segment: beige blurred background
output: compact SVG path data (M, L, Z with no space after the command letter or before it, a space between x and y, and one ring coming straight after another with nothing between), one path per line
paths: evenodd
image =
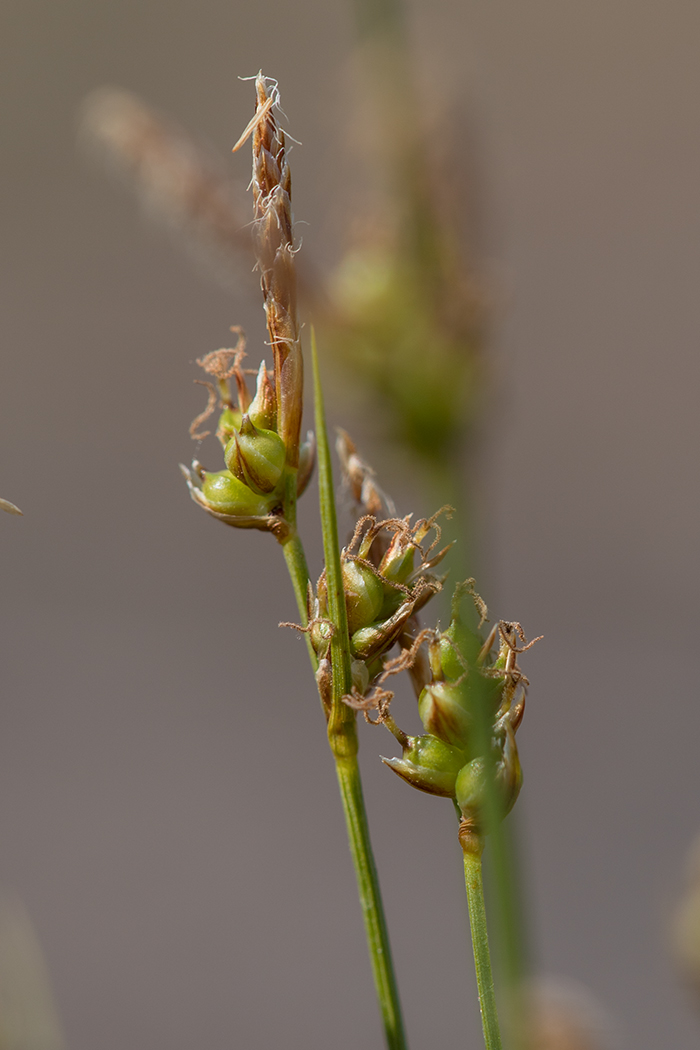
M1 18L3 348L0 390L0 495L21 505L25 517L1 519L0 884L20 895L44 952L68 1046L75 1050L230 1048L379 1046L381 1039L338 799L302 642L276 625L295 613L273 541L219 527L191 505L176 466L193 454L186 427L201 407L193 358L229 342L228 325L244 324L253 355L263 339L262 315L247 265L229 292L214 283L75 147L76 110L87 91L108 82L138 92L225 155L251 115L251 87L236 79L263 70L278 79L294 136L295 211L307 250L323 266L338 256L340 231L351 221L340 192L351 151L353 17L342 0L224 4L217 0L3 0ZM498 299L492 346L496 385L482 439L481 481L485 560L480 587L494 612L546 637L526 658L532 689L520 738L525 777L518 828L525 854L535 969L583 983L614 1022L620 1048L697 1047L700 1021L669 960L667 929L687 850L700 825L696 652L698 619L700 234L700 7L689 0L612 0L413 4L422 77L434 86L443 76L475 140L483 269ZM480 1035L451 807L408 789L377 762L392 744L369 728L361 735L371 819L413 1047L478 1046ZM249 161L244 152L226 163L245 187ZM381 478L387 488L410 492L408 479ZM338 402L328 408L333 423L348 422ZM313 521L314 491L305 498L304 520Z

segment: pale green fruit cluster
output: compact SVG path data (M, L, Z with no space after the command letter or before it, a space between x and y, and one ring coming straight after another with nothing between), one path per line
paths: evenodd
M486 710L491 728L490 734L495 781L503 816L511 809L520 790L522 774L515 741L515 732L521 719L524 700L513 702L520 683L507 666L508 653L513 651L504 640L495 661L487 663L489 655L481 638L466 627L456 607L448 631L436 634L430 644L429 654L432 679L421 692L417 706L426 734L406 738L401 759L384 759L385 763L407 782L420 790L455 800L463 815L477 821L483 808L487 766L484 754L480 754L475 724L479 707Z
M368 558L381 528L381 522L363 538L358 555L344 553L342 557L342 571L351 654L353 658L366 664L368 680L373 680L382 670L382 657L396 641L419 604L424 604L440 587L440 582L416 564L416 552L421 553L408 526L398 530L376 567ZM326 582L323 574L318 585L318 615L322 618L327 615ZM327 643L319 638L317 652Z
M196 494L197 501L214 514L243 519L268 517L281 509L287 469L287 450L276 429L277 415L275 392L263 361L259 370L255 397L250 402L242 373L236 373L239 384L239 406L226 405L218 418L217 435L223 447L226 470L216 472L198 471L201 485ZM313 439L311 434L300 449L300 459L297 474L297 495L306 486L313 470L314 456Z

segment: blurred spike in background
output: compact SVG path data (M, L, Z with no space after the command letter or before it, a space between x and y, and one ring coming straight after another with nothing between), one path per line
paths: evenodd
M172 120L162 116L131 92L118 88L102 87L91 92L83 102L79 116L80 139L84 147L110 171L136 190L146 214L170 228L224 287L228 288L251 268L250 208L242 188L232 181L221 158L186 133Z
M6 890L0 890L0 1050L66 1050L57 1014L47 966L30 919L20 899Z
M696 1000L696 1004L700 1005L700 836L693 843L687 859L685 884L677 902L672 918L671 929L671 942L676 962L683 977Z
M577 982L560 978L542 977L530 985L530 1021L531 1025L530 1042L525 1044L536 1050L618 1050L620 1034L611 1018L587 988Z

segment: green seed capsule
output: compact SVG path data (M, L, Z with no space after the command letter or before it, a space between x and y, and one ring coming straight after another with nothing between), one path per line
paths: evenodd
M205 472L201 490L204 497L211 509L219 513L238 516L259 516L268 514L274 501L267 497L255 493L242 482L228 471L213 473Z
M372 569L353 560L344 560L342 570L349 632L352 636L356 631L373 623L381 609L384 595L381 581Z
M366 694L369 686L370 677L367 665L364 661L355 659L351 664L351 678L353 687L362 695Z
M501 753L501 758L496 762L495 773L495 786L501 807L501 814L504 818L510 811L516 801L522 785L522 771L512 730L507 733ZM485 791L486 766L483 758L475 758L464 766L458 773L455 788L457 802L465 817L479 817L484 803Z
M431 670L436 681L451 683L459 682L459 690L462 696L462 705L466 711L473 711L476 704L483 704L489 714L496 712L500 706L503 691L504 677L493 673L493 668L481 668L476 661L475 654L479 640L476 636L468 636L466 645L458 632L457 639L450 626L449 631L443 633L429 645L429 659ZM469 664L466 657L470 657Z
M384 555L379 567L380 574L386 579L394 583L404 583L414 568L415 545L401 533L396 533Z
M435 677L456 680L462 677L467 666L475 666L482 643L480 636L468 629L459 616L454 616L448 629L440 635L437 641L431 644L429 654L431 668Z
M464 764L465 756L461 750L449 746L432 736L431 735L409 738L409 746L405 748L402 759L382 759L382 761L407 782L418 789L435 795L454 798L457 775Z
M234 475L258 493L271 493L279 483L285 466L286 454L284 443L278 434L273 431L256 428L249 416L245 415L242 420L240 431L234 434L226 447L224 455L227 466Z
M459 772L456 778L455 790L457 802L464 815L477 816L483 804L485 783L485 763L483 758L475 758L464 766Z
M378 619L381 621L390 619L406 600L406 592L387 582L383 582L383 602Z
M332 630L329 624L322 620L312 623L310 630L311 639L314 650L319 656L326 656L329 650L332 637Z
M393 645L401 633L406 623L413 613L414 605L410 599L405 599L396 610L385 618L383 604L379 619L366 627L360 628L351 635L351 644L352 652L359 658L365 660L371 660L379 656Z
M434 676L439 679L446 679L454 681L463 676L465 672L465 663L461 653L456 647L454 642L445 631L436 641L430 643L429 650L429 660L431 669Z
M378 623L365 627L361 628L352 634L350 640L352 653L360 659L364 659L370 654L374 652L384 642L385 634L382 623Z
M467 697L464 689L449 682L438 681L430 684L424 688L419 697L418 706L419 715L426 731L445 743L465 748L469 746L474 717L467 706Z

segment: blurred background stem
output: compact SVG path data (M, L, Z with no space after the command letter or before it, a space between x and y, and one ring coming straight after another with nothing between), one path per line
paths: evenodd
M456 509L453 523L445 531L460 540L452 554L457 581L474 576L479 544L474 519L474 496L462 454L474 431L475 418L486 394L481 365L484 337L478 306L471 316L464 292L470 276L454 227L448 229L437 205L441 187L436 186L430 169L429 142L414 79L414 63L403 0L352 0L363 66L382 124L391 130L383 138L382 159L397 221L392 260L387 265L398 283L406 283L405 295L395 289L375 306L379 316L384 305L381 335L375 342L374 353L378 359L386 349L385 360L377 360L367 369L366 382L373 382L390 418L388 423L409 457L417 452L424 465L429 496ZM499 805L489 776L488 821L490 853L487 876L493 902L495 950L511 1022L509 1036L518 1042L520 994L528 968L526 929L519 893L521 864L512 822L496 819ZM487 742L490 731L485 708L477 712L480 736ZM464 314L454 313L454 301L462 302ZM357 334L369 342L372 333L366 328ZM423 333L423 342L411 343L414 332ZM339 336L346 345L352 336L346 331Z

